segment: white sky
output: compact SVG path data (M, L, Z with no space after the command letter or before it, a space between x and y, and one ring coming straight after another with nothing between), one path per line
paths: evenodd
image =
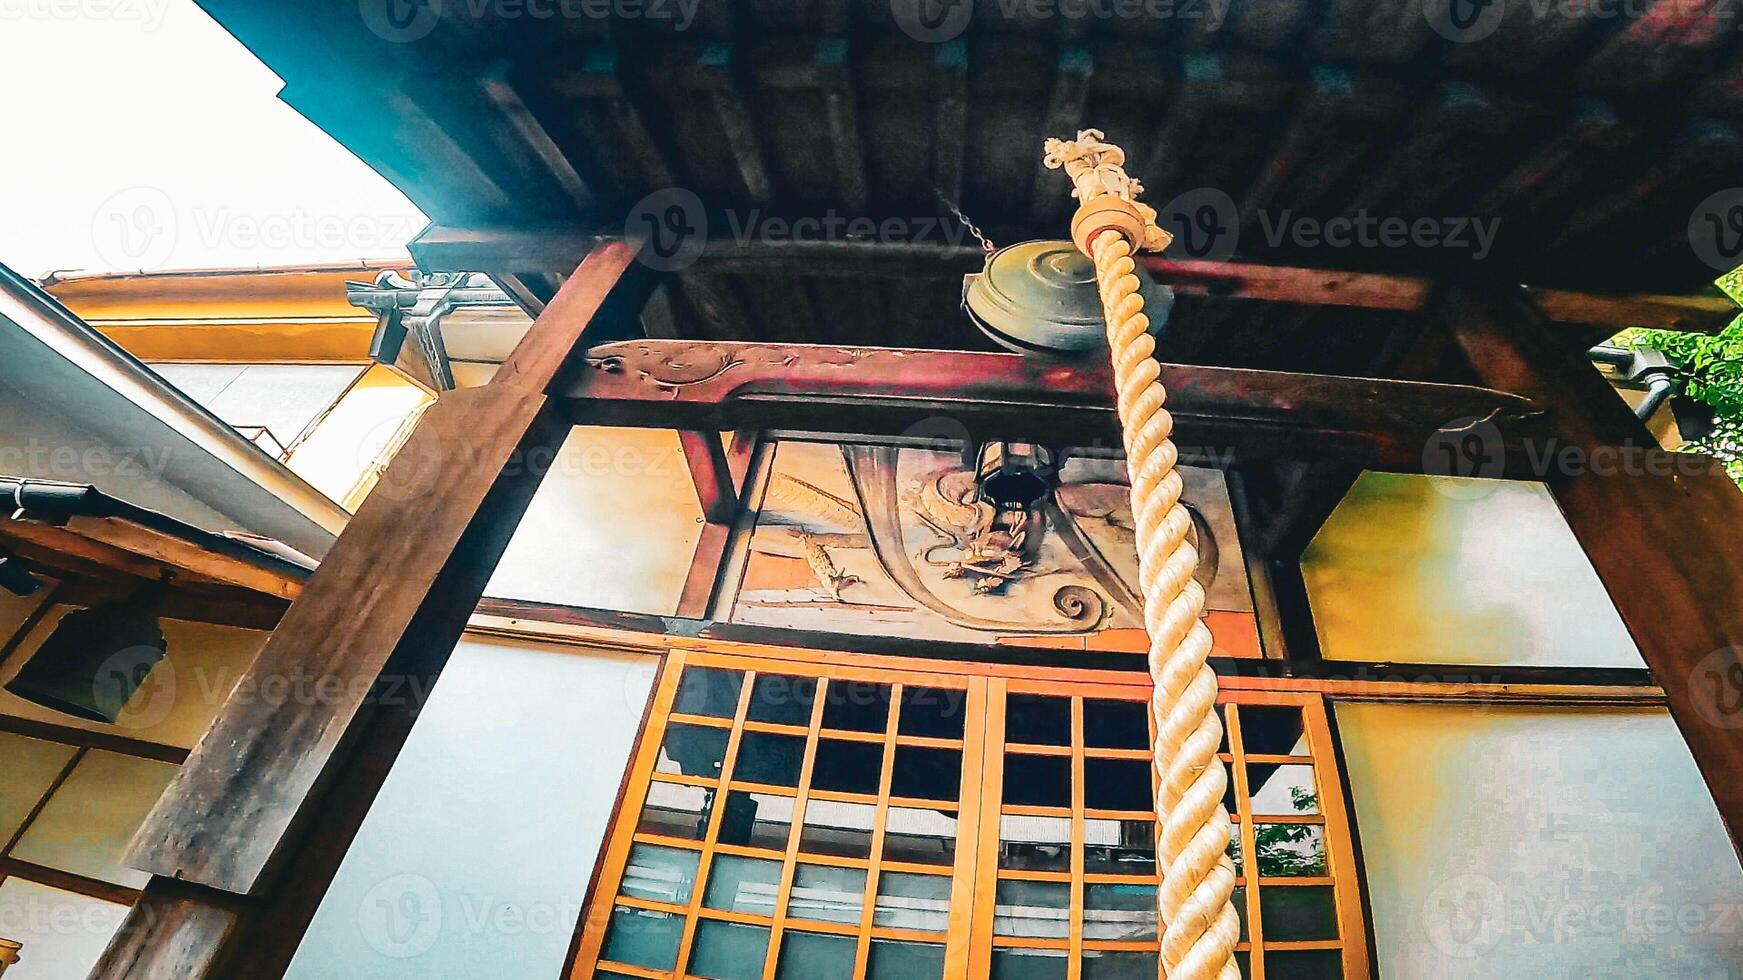
M0 0L0 97L5 100L4 140L0 140L0 262L34 278L53 270L123 271L247 266L402 257L405 242L423 226L424 218L395 188L276 97L282 83L190 0Z

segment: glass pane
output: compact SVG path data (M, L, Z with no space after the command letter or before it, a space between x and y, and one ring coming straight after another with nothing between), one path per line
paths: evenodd
M630 853L620 888L622 894L638 898L678 905L687 904L691 896L699 862L699 852L649 844L635 844Z
M818 921L857 923L861 921L867 873L862 869L815 865L801 863L796 867L793 890L787 907L790 916Z
M133 833L179 769L171 764L92 749L81 759L25 831L10 855L22 860L135 888L144 887L150 876L130 867L124 856Z
M1067 936L1070 918L1070 884L1065 882L1042 882L1000 879L998 883L995 898L995 934L1007 936L1062 938Z
M1329 886L1269 886L1260 889L1261 920L1266 941L1326 940L1339 938L1333 889Z
M5 760L5 774L0 779L0 847L10 840L77 750L74 746L40 740L10 733L0 732L0 758Z
M871 943L867 976L868 980L942 980L945 947L941 944L872 939Z
M1070 759L1056 756L1034 756L1008 753L1005 758L1005 768L1003 782L1003 804L1008 805L1037 806L1069 808L1071 804L1070 782L1071 778Z
M1036 695L1012 694L1006 698L1006 743L1066 746L1071 745L1070 730L1070 699Z
M902 707L897 729L901 734L937 738L961 738L963 734L966 691L951 688L904 687L901 698Z
M676 723L668 725L655 770L669 774L716 778L720 775L730 733L725 729Z
M676 914L623 907L614 907L602 954L603 958L609 961L658 970L673 969L683 929L684 917Z
M1000 867L1023 870L1070 871L1071 823L1070 818L1003 815L1000 822Z
M721 854L715 856L711 864L703 904L711 908L772 917L783 862Z
M1154 808L1152 792L1152 764L1147 760L1118 760L1089 758L1084 761L1085 806L1091 809L1100 809L1146 811Z
M886 732L891 691L889 685L854 681L831 680L826 687L823 727L851 731Z
M649 784L646 802L638 821L637 832L697 840L704 839L716 791L690 786L685 786L654 781Z
M733 791L728 794L722 815L719 840L723 843L785 851L790 833L794 801L792 797L769 794Z
M1082 959L1082 977L1086 980L1154 980L1159 974L1158 954L1154 952L1102 950L1086 950ZM1280 972L1279 977L1292 978L1290 974Z
M746 717L752 721L803 726L809 725L818 682L812 678L763 674L756 678Z
M897 746L892 769L892 796L948 801L959 799L962 774L962 754L960 750Z
M825 738L820 740L813 772L813 787L828 791L845 792L876 796L879 790L883 752L883 746L878 743L849 741Z
M991 980L1065 980L1069 972L1068 950L1059 949L1041 949L995 948L992 954Z
M813 853L862 858L869 858L876 807L871 804L833 802L813 799L808 802L801 837L801 849Z
M1233 863L1236 876L1244 875L1244 862L1242 844L1239 825L1231 825L1231 834L1227 852Z
M1323 828L1318 825L1256 823L1255 828L1255 845L1257 852L1258 873L1262 877L1274 876L1309 877L1327 875L1327 868Z
M890 806L887 812L883 854L884 860L943 865L952 865L955 861L958 820L955 812Z
M20 962L6 972L8 977L18 980L81 980L89 974L128 915L128 907L65 891L13 876L0 883L0 937L23 944ZM352 915L353 928L357 928L358 915Z
M1317 814L1320 810L1317 798L1312 765L1280 765L1255 763L1248 766L1249 789L1253 814L1262 815Z
M1149 711L1147 702L1085 699L1084 706L1085 744L1089 748L1149 749L1151 745L1149 726Z
M1340 980L1343 976L1340 952L1336 950L1294 951L1271 950L1267 949L1264 954L1264 964L1267 976L1287 977L1291 980Z
M1295 706L1257 705L1238 705L1238 711L1242 733L1243 749L1246 754L1275 754L1308 755L1306 740L1303 733L1301 709Z
M781 980L852 980L858 943L853 937L788 930L783 935L777 975Z
M1155 875L1155 840L1156 826L1153 819L1131 820L1116 820L1092 818L1085 820L1085 870L1089 873Z
M944 875L926 875L884 871L880 876L873 920L875 925L908 930L942 932L948 930L951 878Z
M1249 938L1248 923L1248 910L1246 900L1246 886L1236 886L1233 890L1231 897L1231 903L1235 908L1240 924L1239 940L1245 941Z
M1085 910L1083 924L1086 939L1142 941L1158 939L1157 886L1153 883L1088 883L1084 889Z
M797 787L801 773L806 742L804 737L746 731L741 737L741 745L732 776L732 780Z
M687 971L689 975L717 980L760 980L767 954L770 930L766 927L704 919L698 923Z
M730 718L735 716L744 675L737 671L692 666L684 669L672 709L676 713Z

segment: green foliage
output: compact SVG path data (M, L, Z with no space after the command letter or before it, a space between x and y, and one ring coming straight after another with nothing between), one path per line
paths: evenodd
M1259 823L1255 828L1255 844L1260 874L1266 876L1321 876L1327 873L1326 859L1322 842L1314 836L1320 829L1319 825ZM1289 790L1293 806L1298 812L1309 813L1318 811L1317 796L1310 790L1293 785Z
M1686 451L1707 453L1723 461L1731 475L1743 485L1743 316L1736 318L1719 334L1708 335L1639 328L1630 329L1616 336L1614 343L1631 348L1651 347L1662 351L1680 366L1681 394L1712 407L1715 415L1715 427L1711 434L1684 447ZM1734 300L1743 303L1743 266L1716 280L1720 288Z

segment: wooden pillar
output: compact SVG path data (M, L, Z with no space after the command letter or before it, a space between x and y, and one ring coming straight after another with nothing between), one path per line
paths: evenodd
M155 876L91 976L104 979L281 977L417 715L423 697L439 675L547 467L571 427L547 395L565 380L571 356L608 302L633 301L624 285L636 250L619 241L592 250L558 292L487 386L445 392L423 419L277 627L243 680L134 839L129 863Z
M1743 692L1743 495L1717 464L1705 457L1664 452L1579 348L1553 336L1553 328L1518 290L1452 291L1439 312L1484 385L1536 398L1555 413L1560 445L1541 447L1545 480L1659 684L1736 846L1743 834Z

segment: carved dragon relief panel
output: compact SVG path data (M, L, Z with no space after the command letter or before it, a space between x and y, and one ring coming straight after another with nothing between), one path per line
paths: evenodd
M1000 510L977 498L975 478L954 452L786 441L777 444L751 536L750 554L729 614L734 622L802 629L968 642L1023 644L1140 652L1147 648L1141 622L1132 516L1123 462L1074 458L1065 462L1057 488L1028 510ZM1194 517L1194 536L1219 656L1259 656L1249 587L1225 483L1216 469L1183 468L1186 502Z

